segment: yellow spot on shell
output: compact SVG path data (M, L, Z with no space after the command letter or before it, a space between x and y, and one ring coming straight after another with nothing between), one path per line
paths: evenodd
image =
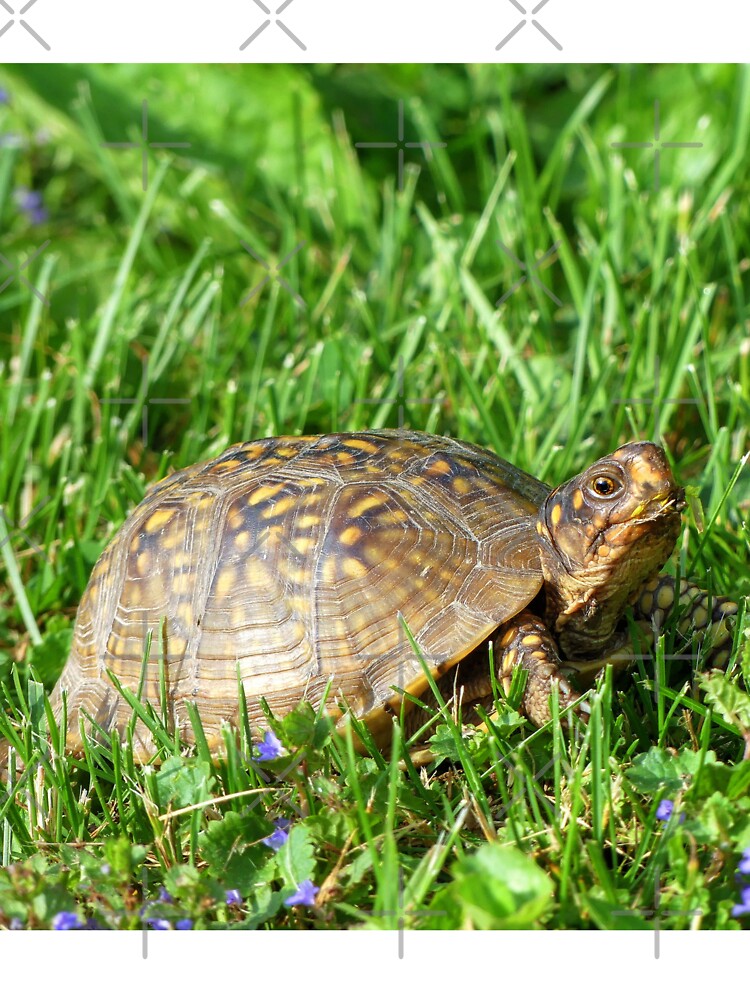
M236 582L236 576L234 570L226 569L219 574L214 588L214 594L219 598L228 596L234 587Z
M230 460L226 460L215 465L211 471L217 473L230 472L237 469L242 463L237 459L232 459Z
M296 519L296 523L297 527L304 529L317 526L321 520L320 516L315 514L304 514Z
M145 576L148 572L152 561L150 552L144 551L139 554L136 559L136 570L140 576Z
M256 505L262 502L266 501L275 496L284 489L284 483L276 483L259 487L250 494L247 502L251 505Z
M269 504L268 508L263 512L264 519L270 519L285 513L296 506L298 499L294 496L288 496L272 504Z
M297 554L304 555L315 545L315 539L306 536L302 536L294 539L295 540L291 543L291 547Z
M165 526L171 521L175 514L174 509L165 508L155 511L148 519L144 526L144 530L148 533L155 533Z
M371 495L364 496L364 497L350 506L347 512L350 517L356 517L360 516L368 510L381 505L383 502L383 497L379 495Z
M562 507L560 503L556 503L552 510L550 514L550 520L552 524L556 529L561 519L562 515Z
M265 446L261 444L252 444L243 449L243 455L246 461L253 461L259 458L265 450Z
M172 592L178 596L187 596L193 593L194 582L192 574L184 572L176 574L172 582Z
M457 476L451 480L451 485L454 491L460 495L464 495L470 492L472 488L471 483L465 477Z
M342 443L345 448L352 448L364 451L369 454L375 454L379 451L379 446L369 441L362 439L352 438L343 440Z
M171 636L168 640L168 648L167 650L168 656L183 656L187 647L187 642L183 637Z
M299 450L294 446L277 446L275 449L275 454L284 458L292 458L296 456Z
M367 574L368 570L367 566L358 560L353 558L347 558L343 560L342 567L346 576L357 578L361 578Z
M127 643L125 640L111 636L107 646L109 652L115 657L121 657L127 652Z
M521 644L526 647L538 646L540 642L539 637L535 634L531 634L526 636L521 640Z
M342 531L339 538L342 543L346 545L351 545L360 540L363 534L362 530L356 526L349 526Z
M451 471L451 467L448 462L443 459L439 459L432 463L427 470L430 474L441 475L450 475Z
M349 451L342 450L342 451L337 452L335 456L338 461L343 464L350 465L354 464L356 460L355 456Z

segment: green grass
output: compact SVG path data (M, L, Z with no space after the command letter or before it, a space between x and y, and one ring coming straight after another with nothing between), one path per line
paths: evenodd
M385 426L406 425L482 443L548 482L560 482L628 438L660 438L693 502L673 565L716 593L748 595L747 469L750 381L747 237L750 219L750 72L732 67L30 67L4 68L1 84L12 94L0 127L25 139L0 150L0 209L5 257L20 264L49 238L46 253L23 272L50 302L48 309L17 278L0 295L0 504L13 529L0 548L0 663L6 732L15 718L27 767L19 790L1 800L0 921L47 928L56 912L71 910L109 926L138 927L143 901L154 901L149 913L208 927L396 927L401 888L410 927L648 928L656 882L668 909L662 927L737 928L735 866L750 842L750 761L744 759L750 712L737 680L749 658L724 681L692 689L680 671L674 630L626 684L601 681L588 728L532 730L503 699L490 732L462 736L447 712L434 739L441 766L417 772L400 737L390 751L364 754L304 708L278 726L287 753L260 773L228 734L225 759L214 761L202 745L183 757L160 725L158 705L149 716L162 750L158 769L135 766L126 748L89 741L83 762L46 754L45 727L60 746L42 697L64 665L76 607L97 556L149 485L167 471L213 455L234 441L274 434ZM142 192L140 153L103 149L101 143L136 138L144 98L154 141L189 141L189 151L151 153L149 189ZM429 158L409 149L402 191L397 188L395 150L358 149L355 143L395 139L399 99L405 99L407 141L447 142ZM660 189L654 191L653 150L613 150L611 142L650 140L656 99L661 103L662 141L701 141L701 149L663 150ZM559 304L531 280L494 307L522 273L496 241L500 240L531 268L557 240L560 250L537 273ZM266 274L240 241L273 265L306 241L279 273L304 300L303 308L278 281L239 304ZM13 199L19 186L43 191L50 221L33 227ZM282 902L306 877L321 887L315 907L286 908ZM288 843L277 853L262 843L279 817L291 821ZM670 822L655 820L658 802L676 802ZM242 892L241 907L224 903L230 887ZM156 902L163 885L175 902Z

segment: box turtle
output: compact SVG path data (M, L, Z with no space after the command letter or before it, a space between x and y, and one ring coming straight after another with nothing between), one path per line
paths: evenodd
M657 574L674 547L685 502L662 449L650 442L628 443L555 490L484 449L446 438L401 429L258 440L233 446L217 458L176 472L153 487L108 545L94 569L78 611L71 653L51 699L58 715L66 692L69 749L81 751L81 723L123 733L133 713L108 674L158 708L166 691L168 720L188 742L192 736L185 702L195 702L210 746L219 749L222 719L237 724L242 684L253 735L268 727L260 698L280 717L306 698L318 706L328 690L327 710L338 718L347 708L366 722L380 744L388 742L393 716L403 711L411 732L427 715L402 694L429 696L429 681L404 627L405 623L446 697L461 699L464 720L473 706L492 704L488 641L493 641L497 673L507 691L515 665L528 672L521 710L537 725L550 719L550 692L555 684L563 710L581 698L564 674L565 664L603 665L625 641L624 612L630 605L637 618L661 622L675 601L675 579ZM726 662L732 635L724 620L738 610L735 603L681 582L684 624L709 632L714 664ZM146 760L155 749L148 728L138 721L133 742L137 756Z

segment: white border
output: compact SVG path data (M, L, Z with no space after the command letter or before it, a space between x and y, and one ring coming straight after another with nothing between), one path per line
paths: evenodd
M657 0L460 0L118 0L0 0L0 60L7 62L654 62L742 62L750 60L750 7L735 0ZM266 21L269 25L241 51L241 47ZM516 30L499 52L495 47Z

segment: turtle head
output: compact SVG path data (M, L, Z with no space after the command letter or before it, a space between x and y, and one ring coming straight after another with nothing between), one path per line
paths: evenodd
M565 657L593 658L608 650L625 608L634 601L645 583L659 571L673 550L680 529L680 512L685 507L684 491L676 485L664 451L652 442L633 442L622 446L549 494L541 507L537 524L545 584L547 623L556 635Z

